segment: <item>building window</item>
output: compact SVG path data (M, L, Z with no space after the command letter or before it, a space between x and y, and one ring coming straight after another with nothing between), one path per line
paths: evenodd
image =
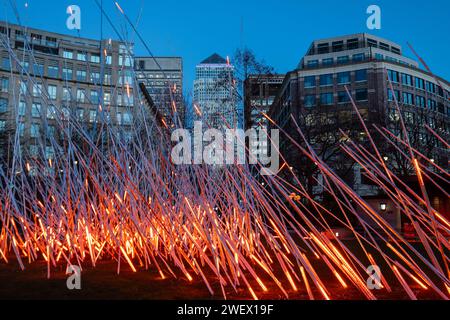
M82 121L84 118L84 109L80 108L78 108L76 112L76 118L80 121Z
M18 115L21 116L25 116L27 107L26 102L22 101L19 102L18 111Z
M356 70L355 73L355 80L356 82L360 82L367 81L367 70L365 69L361 69L363 70Z
M53 37L46 37L46 45L52 47L57 47L57 39Z
M93 63L100 63L100 55L96 54L91 54L90 61Z
M329 53L329 43L320 43L322 44L318 44L317 49L318 54L324 54Z
M50 137L55 137L56 135L56 130L55 126L49 125L47 128L47 136Z
M133 94L130 94L130 96L126 95L124 98L124 105L128 107L130 107L134 105L134 98Z
M368 99L368 90L366 89L357 89L355 95L356 102L357 101L367 101Z
M323 65L326 66L333 65L334 61L334 59L332 58L326 58L328 59L323 59L322 62Z
M316 96L314 95L306 95L305 98L305 107L312 107L316 105Z
M133 82L133 76L132 72L128 70L124 70L121 74L119 78L119 83L120 85L127 84L131 85ZM163 84L167 86L169 84L166 82Z
M89 121L90 123L94 123L96 120L97 115L97 111L93 110L90 110L89 115Z
M304 84L305 88L310 88L315 87L316 83L316 77L314 76L308 76L304 78Z
M359 47L359 40L356 38L352 39L347 40L347 49L350 50L358 49Z
M53 159L55 155L55 151L53 147L50 146L45 148L45 153L46 159Z
M436 108L437 104L435 100L429 99L428 98L427 104L428 108L433 111L436 111Z
M388 100L390 101L394 101L394 97L392 92L391 89L388 89ZM400 102L400 91L396 90L394 90L397 102Z
M126 125L131 125L133 120L133 117L131 113L127 112L126 111L123 115L123 124Z
M68 50L64 50L63 53L63 57L66 59L73 59L73 51Z
M111 93L106 93L105 91L104 96L104 103L105 105L109 105L111 101Z
M6 121L4 120L0 120L0 132L1 132L5 131L6 127Z
M33 157L37 157L39 154L39 147L36 145L30 145L29 152L30 152L30 156Z
M3 57L1 60L1 68L5 70L10 71L11 67L10 61L9 57Z
M83 89L77 89L77 102L81 103L85 103L86 91Z
M44 64L40 63L34 63L33 65L33 69L34 75L39 76L43 76L44 74Z
M426 107L425 98L422 96L416 95L416 106L418 106L424 108Z
M426 84L427 92L432 93L436 93L436 85L433 83L427 81Z
M122 66L131 67L132 65L132 60L130 56L119 55L119 65Z
M68 88L63 88L63 98L62 96L63 101L70 101L71 99L71 90Z
M23 137L24 135L25 129L24 131L25 127L25 124L22 122L21 121L18 125L18 129L20 137Z
M346 103L350 102L350 98L347 92L345 91L339 91L338 94L338 103Z
M332 43L332 51L335 52L339 52L344 50L344 45L343 41L337 41Z
M421 90L425 90L425 83L424 79L418 78L416 76L415 80L416 88Z
M77 81L84 82L86 81L86 75L87 75L86 71L82 70L77 70L76 75L77 77Z
M65 120L69 120L70 116L71 112L70 114L70 109L67 107L63 106L62 109L62 119Z
M49 98L52 100L56 100L57 98L57 86L53 85L48 85L48 90Z
M100 83L100 73L98 72L91 72L91 82L96 83L96 84Z
M321 105L332 105L334 103L333 94L334 93L323 93L325 94L321 94Z
M47 109L47 119L55 119L56 113L56 108L53 106L48 106Z
M63 72L62 77L63 75L63 80L72 80L73 78L73 70L69 68L63 68Z
M350 72L342 72L337 74L337 78L338 84L345 84L350 83Z
M78 52L77 55L77 60L82 61L87 61L87 53L85 52Z
M312 61L308 61L307 64L308 67L317 67L319 63L319 61L317 60L310 60Z
M54 78L58 78L59 76L59 67L57 66L48 66L48 72L47 72L49 77Z
M41 104L39 103L33 103L32 106L32 117L35 118L39 118L41 115Z
M73 59L73 51L68 50L64 50L63 53L63 57L66 59Z
M20 84L20 94L25 95L27 94L27 83L26 81L22 81L21 79Z
M402 84L408 86L413 86L413 77L410 75L402 73L401 76L402 80Z
M333 85L333 74L325 74L320 76L320 86L328 86Z
M414 101L413 94L405 92L403 92L403 103L409 105L413 105L414 103Z
M106 64L108 65L112 65L112 56L108 55L107 57L106 55Z
M33 85L33 96L36 97L41 97L42 93L42 85L41 83L37 83Z
M361 54L354 54L352 58L353 60L353 61L357 62L360 61L364 61L365 57L365 54L363 53L359 53Z
M39 124L32 123L34 124L31 124L30 132L30 136L33 138L38 138L39 136L39 132L40 128Z
M90 92L90 99L92 104L94 104L98 103L99 99L99 95L98 91L92 90Z
M7 112L8 108L8 99L4 98L0 98L0 113L4 113Z
M0 92L7 93L9 90L9 79L7 78L0 78Z
M388 76L390 80L391 81L397 83L399 82L399 73L397 71L389 70L388 71Z
M349 56L341 56L337 58L337 63L340 64L345 64L349 62Z
M104 84L107 85L111 85L112 81L112 77L111 74L109 74L105 73L104 76Z

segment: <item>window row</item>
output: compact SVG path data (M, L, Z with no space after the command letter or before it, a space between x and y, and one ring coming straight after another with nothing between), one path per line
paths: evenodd
M319 105L335 105L335 97L333 93L324 93L319 96L319 100L317 95L305 95L304 102L304 106L308 108L315 107L319 102ZM354 100L359 102L368 100L368 89L357 89L354 96ZM347 91L339 91L337 94L337 103L339 104L350 103L351 99Z
M395 101L395 99L398 103L401 103L407 105L413 105L424 108L428 107L430 109L434 111L438 110L437 109L437 102L434 100L429 98L427 99L424 97L419 95L415 95L411 93L407 92L401 92L398 90L394 90L394 93L393 93L391 89L388 89L388 100L391 101ZM394 100L394 95L395 93L395 98Z
M316 76L308 76L304 78L304 88L311 88L316 87L317 83L321 86L330 86L334 85L334 74L326 74L318 76L318 83ZM336 74L336 84L348 84L352 82L351 72L341 72ZM354 71L354 75L353 82L360 82L367 81L367 72L368 71L365 69Z
M414 87L417 89L425 91L429 93L436 94L436 92L439 96L444 97L444 90L439 86L433 83L418 77L414 77L411 75L392 70L388 70L388 79L394 83L400 83L406 86Z
M321 65L324 66L330 66L336 64L334 63L341 64L345 64L350 62L350 56L346 55L347 56L342 56L335 58L337 59L331 58L326 58L321 60ZM352 61L355 62L364 61L366 57L364 53L358 53L360 54L356 54L352 55ZM319 60L311 60L306 63L307 67L311 68L318 67L319 65Z

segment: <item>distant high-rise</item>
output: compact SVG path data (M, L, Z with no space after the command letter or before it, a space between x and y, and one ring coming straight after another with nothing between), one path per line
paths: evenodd
M196 77L194 83L194 107L192 120L197 121L202 121L204 127L219 129L234 128L238 128L238 117L236 105L234 71L234 67L225 59L217 54L213 54L196 66Z
M180 125L184 127L185 115L185 111L183 98L182 94L183 90L183 65L181 57L137 57L135 65L138 81L144 83L159 112L160 112L168 126L174 125L174 119L175 111L181 122ZM173 104L175 101L175 107Z

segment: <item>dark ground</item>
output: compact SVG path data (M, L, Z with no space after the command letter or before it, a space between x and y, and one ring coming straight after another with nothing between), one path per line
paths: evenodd
M120 275L117 275L117 262L100 262L93 269L88 262L82 271L82 289L71 291L67 289L66 284L65 265L52 270L51 279L47 279L47 266L45 262L36 262L26 266L26 271L20 271L15 258L11 257L10 264L0 263L0 299L24 299L28 300L43 299L69 300L73 299L102 300L199 300L222 299L221 290L217 283L212 285L216 295L212 298L200 275L190 282L185 278L161 280L158 272L153 270L140 270L136 273L132 272L127 264L123 261ZM334 276L328 272L327 268L323 267L324 263L316 260L316 267L320 277L331 294L331 299L342 300L361 300L366 298L349 284L349 289L343 289ZM409 298L397 282L391 282L393 293L388 293L384 290L376 291L376 295L379 299L388 300L403 300ZM265 294L260 290L257 294L260 299L268 299L272 300L285 299L280 290L268 279L262 279L271 293ZM299 291L288 290L289 284L283 278L284 288L288 291L290 299L302 300L309 299L302 283L298 284ZM236 293L231 287L226 289L228 299L246 300L252 297L244 286ZM428 290L422 290L419 286L411 286L419 299L435 299L439 297ZM315 290L315 297L320 299L322 296ZM260 289L256 283L252 283L253 289ZM385 275L389 279L391 275ZM208 279L214 279L211 275Z

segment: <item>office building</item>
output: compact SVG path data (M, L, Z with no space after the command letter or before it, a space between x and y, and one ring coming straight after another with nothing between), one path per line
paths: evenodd
M0 22L0 62L0 130L7 131L13 135L18 131L22 147L22 155L54 157L54 144L63 140L67 134L82 130L91 134L99 133L107 127L114 127L115 132L125 139L131 139L132 133L131 127L136 119L134 106L138 94L135 89L133 62L133 45L111 40L95 40L59 34L2 22Z
M374 129L373 125L387 128L398 137L401 133L400 120L396 109L394 99L398 101L408 132L411 144L428 157L444 168L448 168L449 153L445 146L425 129L425 124L437 131L444 139L449 140L450 95L450 83L441 77L436 76L421 68L417 62L404 56L400 45L365 33L314 41L296 69L287 74L268 115L297 141L301 141L291 115L302 129L309 143L313 146L320 157L332 165L335 170L346 176L346 180L362 195L376 195L378 190L361 174L361 170L351 162L339 148L343 142L340 130L344 131L354 140L364 144L367 140L346 90L348 89L360 113L376 139L383 140ZM305 166L298 148L285 138L281 138L281 150L288 160L290 165L307 179L306 184L316 184L306 173L313 173L317 168ZM383 155L391 169L401 176L412 174L412 167L398 161L394 150L385 144L379 143L383 150ZM391 80L393 91L389 88Z
M144 83L156 107L163 117L169 127L185 127L185 108L183 98L183 65L181 57L136 57L135 64L136 75L139 82ZM179 119L179 123L174 119Z

